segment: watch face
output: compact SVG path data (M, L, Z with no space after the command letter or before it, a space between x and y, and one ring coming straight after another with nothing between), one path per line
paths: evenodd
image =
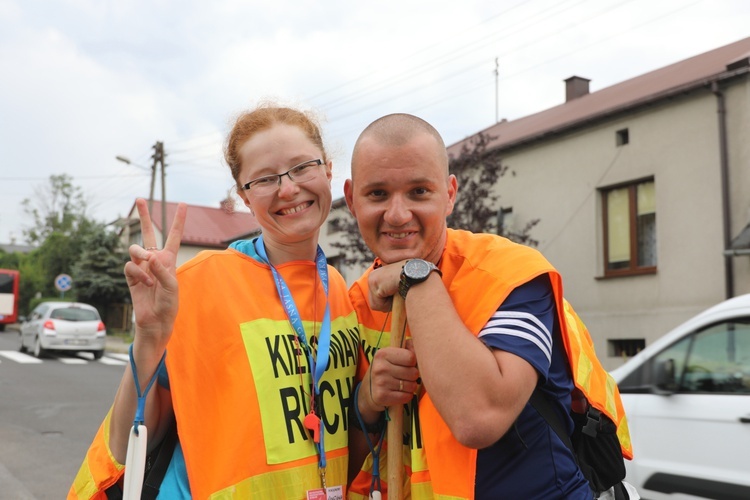
M421 259L413 259L408 261L404 267L404 272L409 279L418 280L422 280L426 279L431 271L432 267L429 262Z

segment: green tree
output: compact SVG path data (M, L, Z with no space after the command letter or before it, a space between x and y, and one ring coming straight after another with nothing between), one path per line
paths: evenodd
M538 246L538 241L532 238L530 232L540 219L534 219L527 222L521 230L514 230L502 224L503 210L499 203L500 197L495 187L503 176L508 173L508 167L503 164L499 150L487 150L494 137L481 132L462 144L459 156L450 158L449 171L457 177L458 191L454 209L447 221L449 227L468 230L476 233L489 232L501 235L513 241L531 246ZM511 171L511 175L516 176L515 172Z
M501 178L508 173L508 169L501 161L500 153L496 150L487 150L494 137L480 133L463 144L458 156L449 158L449 171L457 177L458 193L453 212L447 219L448 227L468 230L479 233L490 232L499 234L519 243L535 246L539 243L531 237L531 231L540 219L529 220L521 230L514 231L499 223L503 212L499 202L500 197L495 189ZM349 212L345 209L333 211L328 223L333 232L342 234L340 241L333 241L330 245L339 250L343 264L355 266L371 262L374 257L360 236L356 222Z
M19 310L22 314L27 315L31 312L30 303L33 298L38 294L43 295L42 290L44 290L46 277L44 271L33 258L30 254L25 254L21 260L18 269L20 274L19 287Z
M54 288L54 278L60 274L71 274L71 269L74 263L78 260L83 249L83 243L78 235L73 236L55 232L46 236L39 247L28 255L33 259L43 277L38 291L45 297L54 297L60 293Z
M75 294L78 300L94 305L99 310L102 317L106 317L106 311L108 306L113 303L121 303L126 300L129 294L123 268L128 258L117 233L100 224L92 227L90 231L83 237L83 249L79 257L70 269L73 278Z
M341 240L335 240L330 243L331 247L338 249L340 253L341 263L346 266L358 266L361 264L371 263L374 259L374 255L361 237L355 220L344 203L333 208L328 221L329 234L342 234Z
M7 269L18 270L23 254L19 252L14 252L10 253L0 248L0 269Z
M66 294L79 300L89 302L100 308L100 313L105 314L104 307L112 300L121 301L123 289L127 293L122 269L125 261L121 250L117 245L117 235L102 224L87 217L85 197L82 189L74 185L68 174L50 176L49 184L35 188L36 198L23 200L24 210L33 219L34 225L24 230L24 234L29 242L37 244L37 248L28 254L20 264L23 306L27 307L31 298L38 294L44 297L57 297L61 293L54 288L54 278L60 274L70 274L74 281L74 289ZM105 253L107 259L112 259L113 263L108 265L101 262ZM83 274L76 276L76 270Z
M71 235L79 231L81 227L89 222L86 214L87 204L82 189L73 184L73 178L67 174L50 175L49 184L36 187L34 199L25 198L22 203L25 213L33 219L33 226L23 229L23 235L28 243L39 245L54 233L65 235Z

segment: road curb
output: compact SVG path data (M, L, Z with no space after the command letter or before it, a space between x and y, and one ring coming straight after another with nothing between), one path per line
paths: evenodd
M129 352L130 342L126 342L118 337L113 337L107 336L105 346L105 351L109 353L117 353L126 354Z

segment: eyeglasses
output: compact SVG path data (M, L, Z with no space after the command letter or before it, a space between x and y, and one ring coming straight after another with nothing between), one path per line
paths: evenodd
M318 171L316 168L324 163L322 159L315 159L313 160L308 160L293 167L284 173L264 176L253 179L241 186L245 190L260 196L273 194L280 188L282 177L287 176L294 182L298 184L311 180L317 175Z

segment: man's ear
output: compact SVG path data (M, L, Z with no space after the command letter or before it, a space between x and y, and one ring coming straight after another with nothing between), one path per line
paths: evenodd
M448 199L449 201L446 216L450 215L453 211L456 199L458 186L457 185L457 179L455 175L451 174L448 178Z
M345 201L350 212L356 221L356 214L353 202L353 193L354 189L353 186L353 182L350 178L345 180L344 189Z

